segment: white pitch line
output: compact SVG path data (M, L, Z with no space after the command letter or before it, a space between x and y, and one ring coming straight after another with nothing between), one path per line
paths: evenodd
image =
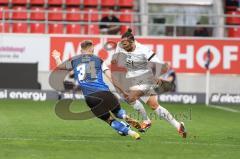
M111 142L114 143L130 143L141 142L141 140L139 141L131 140L114 140L110 141L100 140L93 140L75 139L46 139L28 138L0 138L0 140L4 140L15 141L47 141L64 142L91 142L104 143L108 142L107 143ZM213 143L208 143L190 142L183 142L165 141L160 141L159 144L169 144L190 145L207 146L221 146L236 147L240 147L240 145L235 144ZM146 141L147 140L143 141L146 142Z
M223 110L236 113L240 113L240 111L235 109L229 108L222 106L213 105L209 105L209 107L210 107Z

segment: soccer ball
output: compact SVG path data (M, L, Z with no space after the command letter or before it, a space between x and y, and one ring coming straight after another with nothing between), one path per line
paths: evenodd
M120 122L127 127L129 129L130 129L130 125L129 124L122 121ZM118 134L122 136L126 136L128 135L123 133L119 131L118 130Z

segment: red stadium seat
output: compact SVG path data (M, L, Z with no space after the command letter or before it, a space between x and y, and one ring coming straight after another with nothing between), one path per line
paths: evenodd
M29 0L12 0L12 4L27 4L27 1Z
M48 27L48 33L53 34L60 34L64 33L64 28L63 24L49 24Z
M31 8L30 19L33 20L44 20L45 18L45 9L42 7L33 7Z
M125 26L121 26L121 31L120 29L121 34L124 34L128 29L129 28L131 27L127 26L123 25Z
M8 4L9 0L0 0L0 4Z
M123 22L133 22L134 20L134 13L133 15L134 12L130 9L121 9L120 12L121 12L120 17L120 21Z
M230 17L226 17L226 23L229 24L240 24L240 12L236 11L229 11L231 12L227 12L227 16L228 16Z
M115 4L116 0L101 0L101 5L105 7L111 7L115 6Z
M66 0L66 5L70 5L75 6L76 5L77 6L81 4L81 0Z
M99 13L101 16L101 18L109 15L110 9L108 8L103 8L102 10L101 8L102 15ZM117 15L116 14L116 16L117 16Z
M99 27L98 25L91 25L93 24L84 26L84 33L87 34L100 34Z
M0 6L0 17L1 21L4 17L4 19L9 19L9 10L7 6ZM4 14L3 12L4 9Z
M228 31L228 37L236 37L240 38L240 26L239 26L235 28L229 28Z
M62 5L64 3L63 0L48 0L48 4L51 5Z
M83 1L84 5L89 6L97 6L98 4L98 0L85 0Z
M121 7L133 7L134 5L134 0L118 0L119 5L118 3L118 5Z
M4 23L0 23L0 33L8 33L10 30L10 25L7 23L2 24Z
M33 23L31 24L30 25L30 32L33 33L45 33L45 24L43 23Z
M13 7L12 19L17 20L26 20L27 18L27 8L23 6L17 6Z
M49 8L48 12L49 10L48 15L48 20L63 20L63 15L62 8L60 7L53 7Z
M44 5L45 4L45 0L30 0L30 4L33 5Z
M83 15L79 12L81 11L80 8L72 8L74 7L70 8L71 7L67 8L66 20L69 21L81 21L82 20L81 15Z
M88 20L93 21L97 21L100 19L98 17L99 13L97 9L95 8L85 8L84 11L85 11L84 16L84 21L90 21Z
M67 24L66 29L66 33L69 34L81 34L81 25L77 24Z
M23 23L19 22L20 23L13 23L12 28L12 32L15 33L27 33L28 31L28 27L27 23Z

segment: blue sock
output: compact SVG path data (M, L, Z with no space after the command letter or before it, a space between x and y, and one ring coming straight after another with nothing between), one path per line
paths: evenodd
M120 109L116 115L117 118L122 119L123 119L123 116L126 115L126 111L124 109Z
M123 123L116 120L113 120L111 124L111 127L116 130L120 133L124 135L128 135L129 127L128 129L127 124L123 124Z

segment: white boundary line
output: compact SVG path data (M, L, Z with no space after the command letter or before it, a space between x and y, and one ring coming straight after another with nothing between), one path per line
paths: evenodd
M46 139L28 138L0 138L0 140L5 140L14 141L43 141L50 142L54 141L57 142L86 142L107 143L105 142L110 143L108 142L115 143L128 143L141 142L141 139L140 141L128 140L113 140L109 141L101 140L93 140L75 139ZM219 146L236 147L240 147L240 145L236 144L229 144L221 143L223 144L217 143L209 143L191 142L183 142L165 141L159 141L159 144L165 144L186 145L190 145L207 146Z
M222 110L236 113L240 113L240 111L236 109L228 108L225 106L211 105L208 106L210 107Z

